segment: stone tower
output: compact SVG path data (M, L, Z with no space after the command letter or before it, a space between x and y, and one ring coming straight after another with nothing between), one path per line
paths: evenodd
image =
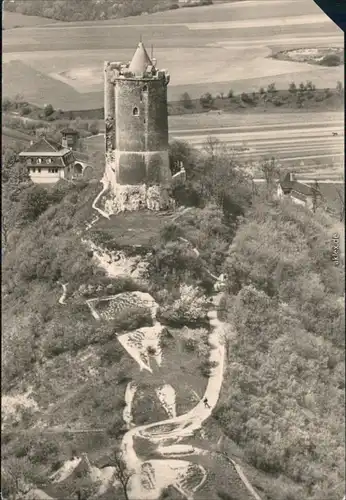
M126 64L105 62L104 69L104 81L106 140L105 148L106 154L106 163L104 179L109 187L110 198L106 204L109 211L137 210L141 209L162 210L172 207L172 201L169 195L172 177L169 166L168 147L167 87L170 78L167 70L158 70L154 59L150 59L144 45L140 42L130 62Z

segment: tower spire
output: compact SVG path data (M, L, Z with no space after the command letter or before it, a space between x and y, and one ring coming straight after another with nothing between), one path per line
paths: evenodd
M150 59L142 42L140 42L137 48L129 65L129 71L137 75L141 74L146 71L147 67L150 65L152 65L152 61Z

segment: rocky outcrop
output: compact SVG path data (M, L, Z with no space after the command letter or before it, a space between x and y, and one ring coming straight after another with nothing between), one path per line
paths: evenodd
M128 185L114 184L112 195L105 200L103 213L110 215L126 211L136 211L148 209L154 211L170 210L174 208L175 204L173 199L169 195L167 189L158 185L150 186L145 184L139 185Z

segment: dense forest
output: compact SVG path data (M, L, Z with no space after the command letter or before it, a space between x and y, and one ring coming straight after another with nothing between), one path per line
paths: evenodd
M177 204L191 207L189 214L159 231L148 257L148 290L164 308L169 309L169 298L176 293L182 283L201 288L208 294L211 288L210 277L203 271L205 263L215 274L223 272L228 279L223 314L229 326L226 336L228 359L221 397L213 417L227 437L242 449L247 462L270 478L262 498L280 500L341 500L344 481L344 276L342 255L337 267L331 258L333 220L320 209L313 213L288 201L276 201L272 195L273 175L266 175L267 183L258 192L243 169L216 144L201 154L183 143L175 142L170 145L171 162L184 161L187 177L186 185L174 191ZM4 150L2 219L3 241L3 339L2 390L4 395L31 390L40 409L27 407L12 420L7 417L3 451L3 470L17 470L20 477L38 484L62 463L75 448L97 455L97 450L115 445L122 431L123 390L132 368L114 336L114 329L127 330L147 322L149 317L141 311L133 311L131 318L120 318L116 324L93 323L78 291L86 283L100 290L124 291L135 289L131 280L109 278L95 266L91 252L80 242L85 222L92 217L91 201L99 190L98 178L73 184L60 183L49 189L31 183L13 151ZM38 419L52 425L73 421L98 426L100 421L108 427L107 435L93 438L29 434ZM62 309L57 302L61 283L71 283L68 304ZM92 381L86 374L96 363L100 376ZM184 237L198 247L201 255L196 256L184 242ZM185 324L187 311L180 311L175 323ZM107 235L99 230L94 236L107 245ZM196 337L188 348L196 350L203 339ZM15 487L7 480L4 484L4 494ZM264 162L263 169L271 167Z
M120 0L4 0L4 9L8 11L20 13L25 15L45 17L62 21L83 21L102 20L132 16L136 16L145 13L150 13L179 8L178 2L171 0L128 0L124 1ZM212 0L196 0L195 5L201 5L212 4Z

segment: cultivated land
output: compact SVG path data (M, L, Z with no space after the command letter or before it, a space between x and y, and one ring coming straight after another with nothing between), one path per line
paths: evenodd
M209 137L216 138L231 148L246 148L246 151L237 151L235 154L244 161L254 161L266 156L274 156L278 158L284 169L290 168L298 172L301 177L336 180L343 177L343 128L344 118L342 113L303 113L296 112L287 114L245 115L239 115L225 114L217 115L210 113L169 117L170 138L188 142L195 147L203 147ZM104 139L103 134L89 138L86 142L89 152L102 151L104 144ZM339 134L334 137L333 132Z
M5 30L9 29L32 26L40 26L55 23L56 21L54 20L36 16L29 16L18 13L13 12L3 11L3 16L2 25Z
M29 135L11 128L6 127L2 127L2 144L7 146L11 146L14 143L19 143L24 147L28 147L28 145L33 138L33 137Z
M186 91L193 97L198 97L205 91L226 92L231 88L236 92L250 92L275 81L278 88L287 88L289 83L311 80L318 87L335 87L336 81L343 80L343 67L327 68L299 62L282 61L269 57L280 50L308 47L343 46L342 32L321 12L312 0L295 1L271 0L262 2L253 1L225 3L217 5L172 11L123 19L100 22L68 23L55 23L51 25L13 29L4 31L3 51L4 73L3 93L9 96L21 93L27 100L40 105L50 102L57 108L68 109L88 109L101 107L103 103L102 66L104 60L129 60L141 35L148 46L153 43L159 66L168 68L171 74L171 83L169 87L169 100L178 99L181 93Z

